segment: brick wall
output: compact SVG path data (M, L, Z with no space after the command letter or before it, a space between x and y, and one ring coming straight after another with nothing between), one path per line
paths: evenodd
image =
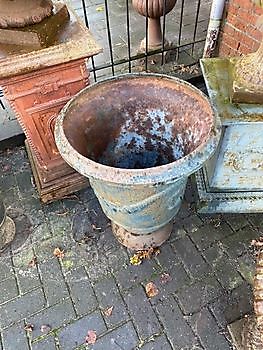
M256 51L259 45L262 35L256 27L256 22L259 16L263 14L263 9L253 4L252 0L227 0L226 2L221 32L219 39L219 56L223 57L226 56L236 56Z

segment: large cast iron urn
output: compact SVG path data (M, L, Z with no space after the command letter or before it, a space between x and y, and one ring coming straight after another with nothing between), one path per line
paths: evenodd
M113 233L122 244L134 249L143 249L162 244L170 235L174 218L179 209L183 197L188 176L202 166L216 149L220 135L219 122L208 100L201 91L183 81L168 76L149 74L130 74L112 78L85 88L64 107L57 119L55 130L56 143L64 160L83 175L88 177L103 210L112 222Z

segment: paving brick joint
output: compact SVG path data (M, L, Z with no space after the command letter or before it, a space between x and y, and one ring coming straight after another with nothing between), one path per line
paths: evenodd
M221 350L233 349L225 326L252 311L252 287L254 265L253 252L250 247L250 240L262 235L263 215L242 215L198 216L188 194L176 219L171 237L160 249L159 255L135 267L130 264L131 251L121 246L112 235L107 218L103 214L90 187L72 196L45 206L39 202L32 180L32 175L24 148L20 148L0 152L0 195L3 199L11 216L17 211L16 219L18 223L21 215L26 216L30 222L30 233L24 236L25 226L17 224L17 236L14 243L0 255L0 350L42 350L67 350L71 349L128 350L194 349ZM152 280L158 288L158 295L149 299L145 292L145 285ZM86 343L88 331L95 331L97 338L94 346ZM63 258L55 257L53 253L56 247L63 251ZM186 193L192 192L190 183Z

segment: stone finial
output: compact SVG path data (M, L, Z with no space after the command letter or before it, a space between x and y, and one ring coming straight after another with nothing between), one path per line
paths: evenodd
M160 20L160 17L168 13L172 10L175 5L177 0L132 0L133 7L138 13L146 17L148 16L148 50L155 50L161 48L162 44L162 39L163 39ZM143 51L146 49L146 38L141 43L140 50ZM148 4L148 9L146 8Z

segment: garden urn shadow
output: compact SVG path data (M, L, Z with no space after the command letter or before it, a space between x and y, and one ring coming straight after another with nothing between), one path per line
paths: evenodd
M132 249L143 249L161 245L170 235L174 218L179 209L183 197L188 176L200 168L207 159L215 152L220 136L220 123L205 95L190 84L175 78L154 74L128 74L108 79L84 89L78 94L63 108L58 117L55 128L55 137L58 148L62 156L69 165L88 178L104 212L111 221L114 234L122 244Z

